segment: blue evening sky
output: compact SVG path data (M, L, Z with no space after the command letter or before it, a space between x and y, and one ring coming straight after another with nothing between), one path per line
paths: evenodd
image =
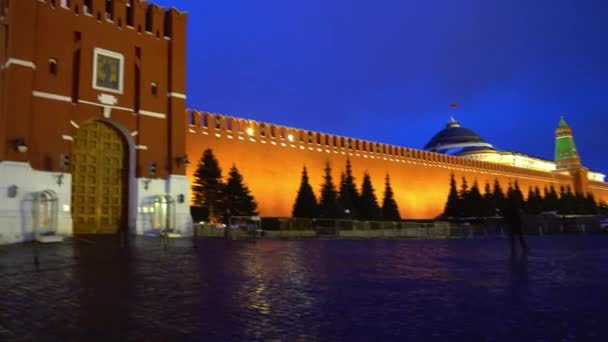
M251 0L154 0L160 6L171 6L189 12L187 78L188 107L196 109L403 146L422 148L435 133L444 127L450 116L450 102L459 103L454 115L465 127L470 128L500 149L517 151L553 160L554 132L561 113L572 127L584 165L608 173L605 132L608 126L608 0Z

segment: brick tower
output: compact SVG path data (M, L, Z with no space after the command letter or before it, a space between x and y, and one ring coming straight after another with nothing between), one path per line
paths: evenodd
M569 173L573 178L573 186L575 193L586 194L588 191L588 176L589 170L582 166L581 160L576 147L571 129L562 115L556 132L555 158L556 168L557 172L562 172Z
M141 234L169 226L185 234L191 226L188 203L189 183L184 173L188 162L185 152L185 92L186 14L173 9L166 10L143 0L0 0L0 161L0 244L32 239L35 228L50 229L61 235L116 233L120 231Z

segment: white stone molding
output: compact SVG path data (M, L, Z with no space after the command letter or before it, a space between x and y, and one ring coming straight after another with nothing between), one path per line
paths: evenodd
M70 119L70 124L77 129L80 127L75 121L71 120Z
M68 141L74 141L74 138L72 136L68 135L62 135L62 139Z
M169 97L173 97L182 99L186 100L186 98L187 98L185 94L175 92L171 92L166 95Z
M113 109L121 110L122 111L133 112L133 109L131 108L117 106L111 105L105 105L98 103L93 102L79 99L78 102L84 104L92 105L100 107L105 107Z
M49 93L37 91L32 91L32 95L36 97L65 102L70 102L72 101L71 97L67 96Z
M164 119L166 118L166 114L162 113L155 112L151 111L143 110L139 110L139 113L137 114L141 115L153 117L157 118Z
M145 145L136 145L135 149L136 148L138 150L146 150L149 148Z
M98 97L99 102L102 104L110 106L115 106L118 101L116 97L111 95L105 94L100 94Z
M12 65L17 65L30 68L34 70L36 69L36 67L34 63L30 61L18 59L16 58L9 58L3 67L4 69L8 68Z

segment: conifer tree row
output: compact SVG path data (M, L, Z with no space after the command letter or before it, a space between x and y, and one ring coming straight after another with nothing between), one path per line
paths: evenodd
M195 219L215 222L219 222L223 214L226 210L231 210L231 215L238 216L250 216L257 215L257 205L254 198L251 194L249 189L244 182L242 176L234 164L231 168L226 182L223 181L222 172L218 162L211 149L206 149L200 159L196 170L194 173L194 181L192 186L193 198L193 207L201 211Z
M347 159L344 171L340 175L339 186L337 190L332 177L331 165L327 162L324 172L323 181L320 189L318 203L310 185L307 169L304 166L300 185L292 211L292 217L309 218L320 218L375 221L381 220L390 221L397 221L401 220L397 203L394 197L394 193L390 183L390 176L386 174L382 206L380 206L370 176L367 172L364 173L360 192L358 191L352 171L351 161Z
M484 195L480 193L477 181L469 188L467 180L463 176L460 191L452 173L450 180L450 187L444 213L445 218L486 217L502 216L508 202L514 203L530 215L537 215L543 212L556 212L561 215L595 215L599 213L598 204L592 194L583 195L573 193L570 187L560 187L559 195L554 186L544 188L542 194L539 187L529 188L525 199L517 181L509 185L505 195L497 179L495 180L493 190L487 182L484 187Z

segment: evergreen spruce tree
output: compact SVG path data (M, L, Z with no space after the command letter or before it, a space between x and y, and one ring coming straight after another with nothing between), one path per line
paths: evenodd
M530 187L528 191L527 199L526 199L524 207L526 213L528 214L532 214L533 210L534 202L534 191L532 187Z
M573 195L574 197L574 211L573 209L574 214L581 215L586 215L588 214L586 209L587 205L587 201L585 196L581 193L577 193Z
M544 203L544 199L542 195L539 187L535 187L534 191L534 195L537 201L536 206L534 209L535 214L537 215L542 213L545 205Z
M523 208L525 202L523 194L521 190L517 181L515 181L513 187L513 192L514 198L517 202L517 204L519 208Z
M235 165L233 165L229 172L228 178L224 187L223 192L224 203L226 208L230 210L232 216L253 216L257 215L257 205L247 186L244 184L242 175L239 172Z
M495 208L495 211L502 217L503 213L505 206L506 197L498 180L499 179L495 179L493 190L493 196Z
M321 186L320 196L319 203L319 217L325 218L336 219L342 217L343 214L341 210L337 199L338 195L331 175L331 168L329 163L327 163L325 169L324 180Z
M568 215L572 214L574 209L573 205L573 201L572 201L568 192L564 186L561 186L560 189L558 204L558 212L562 215Z
M484 188L483 203L483 216L486 217L491 217L495 216L496 211L496 207L492 191L489 183L487 181Z
M401 219L398 207L396 202L394 198L394 194L392 188L390 184L390 177L387 173L385 180L385 187L383 199L382 210L382 219L385 221L400 221Z
M483 217L483 196L481 195L477 181L474 181L472 186L466 195L465 200L467 204L468 210L467 217Z
M450 185L450 189L444 212L444 215L449 218L453 218L460 217L460 207L461 201L457 189L457 185L455 179L454 174L451 174Z
M357 219L359 215L357 210L358 208L359 194L356 187L355 180L352 174L352 170L350 161L351 160L347 159L344 173L342 174L339 192L339 196L338 201L342 210L343 210L347 219ZM348 209L348 213L346 212Z
M585 198L585 203L584 210L585 214L592 215L596 215L599 213L598 210L598 205L593 194L589 192Z
M314 218L318 216L318 211L317 202L312 188L309 182L309 178L307 174L307 170L304 166L302 173L301 181L300 185L294 205L292 212L292 217L303 218Z
M466 217L470 216L471 210L471 204L469 200L469 189L467 181L465 177L462 177L462 179L461 188L459 193L460 203L460 212L459 217Z
M369 175L366 171L364 174L361 193L359 213L361 220L368 221L378 221L381 217L381 213L371 180Z
M200 159L196 170L194 173L194 180L192 185L192 189L194 200L194 206L202 208L207 217L200 218L203 220L210 221L208 220L219 221L223 213L222 196L223 183L222 182L222 172L218 162L211 149L206 149Z

